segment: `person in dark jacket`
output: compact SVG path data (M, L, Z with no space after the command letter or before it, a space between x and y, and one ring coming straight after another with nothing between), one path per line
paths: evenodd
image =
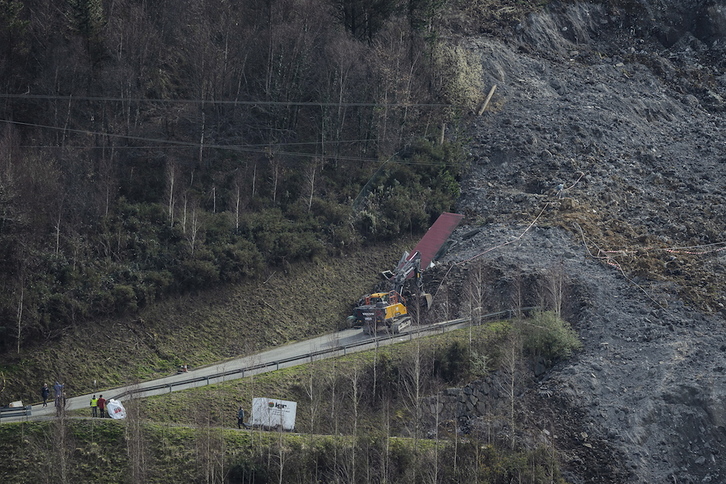
M41 394L43 402L43 407L47 407L47 402L49 397L50 391L50 390L47 383L44 383L42 388L41 389Z
M241 427L248 428L248 425L244 422L245 416L245 412L243 408L241 407L240 406L237 414L238 424L238 429L239 429L243 428Z

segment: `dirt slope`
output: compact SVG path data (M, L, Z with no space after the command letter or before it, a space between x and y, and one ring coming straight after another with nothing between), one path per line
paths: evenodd
M462 241L445 259L463 271L477 260L485 261L486 270L500 279L490 296L502 306L511 295L513 278L542 278L559 266L567 276L569 292L564 295L570 318L584 341L584 351L543 378L537 388L522 395L523 412L535 430L553 429L556 446L564 452L567 479L573 482L726 482L726 465L720 457L726 452L726 340L724 333L726 290L726 9L722 3L641 0L618 7L576 3L534 14L512 28L465 39L466 44L481 56L487 86L498 85L491 107L473 125L470 151L474 165L458 207L468 223L457 232Z

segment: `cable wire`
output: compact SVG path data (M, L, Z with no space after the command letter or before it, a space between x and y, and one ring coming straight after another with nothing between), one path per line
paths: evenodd
M380 106L409 108L410 107L451 107L451 104L441 103L392 103L370 102L327 102L305 101L267 101L257 100L253 101L186 99L161 99L139 98L122 98L87 96L36 95L32 94L0 94L0 98L9 99L32 100L51 100L74 101L140 103L144 102L155 103L171 103L217 105L232 105L255 106L261 105L272 106L303 106L336 107L342 106L351 107L376 107Z

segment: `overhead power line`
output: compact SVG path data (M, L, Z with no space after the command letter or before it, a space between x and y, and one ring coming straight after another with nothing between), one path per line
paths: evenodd
M205 149L218 149L249 153L271 154L275 156L284 156L310 158L332 158L343 161L356 161L378 163L381 159L348 155L301 152L293 152L281 150L274 148L281 146L304 144L315 145L319 142L295 143L253 144L247 145L209 144L200 145L200 143L120 134L39 124L7 120L0 121L8 124L75 133L90 136L103 136L118 139L123 139L148 143L157 143L162 146L93 146L49 145L25 146L49 149L65 149L69 148L88 149L161 149L188 148L197 150L201 147ZM417 161L405 161L399 160L399 163L410 165L432 165L438 163ZM366 140L344 140L336 143L363 141Z
M306 101L272 101L256 100L252 101L226 100L180 99L125 98L82 96L41 95L24 94L0 94L0 98L8 99L37 100L85 101L94 102L127 102L140 103L144 102L157 103L205 104L214 105L237 105L254 106L258 105L277 106L309 106L332 107L344 106L351 107L375 107L379 106L398 107L451 107L451 104L441 103L392 103L370 102L328 102Z
M5 120L1 120L5 123L53 130L63 131L92 136L98 135L112 138L146 142L153 142L161 144L166 146L154 148L172 148L177 147L198 149L201 147L207 149L222 149L234 151L256 153L269 153L269 145L263 149L257 145L252 145L253 147L238 145L231 145L209 144L200 145L199 143L165 139L136 136L69 128ZM322 157L325 155L313 153L297 152L290 152L278 150L273 150L271 153L276 156ZM366 158L341 155L334 158L342 160L363 161L378 162L379 160L375 158ZM66 148L59 146L55 148Z

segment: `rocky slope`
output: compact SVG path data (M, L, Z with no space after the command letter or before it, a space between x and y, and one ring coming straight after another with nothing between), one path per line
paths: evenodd
M509 305L520 281L530 281L529 300L542 299L542 283L560 272L566 281L563 310L581 336L585 347L576 357L540 377L536 389L522 393L520 410L535 431L550 437L565 457L566 478L572 482L726 482L726 419L726 97L726 5L714 1L634 0L604 4L569 3L534 14L510 28L506 26L466 38L467 46L481 56L487 86L498 86L492 103L476 122L471 134L472 173L465 183L458 211L467 215L467 224L457 231L461 242L448 253L438 277L453 284L456 271L464 273L480 260L491 282L488 306L493 309Z

